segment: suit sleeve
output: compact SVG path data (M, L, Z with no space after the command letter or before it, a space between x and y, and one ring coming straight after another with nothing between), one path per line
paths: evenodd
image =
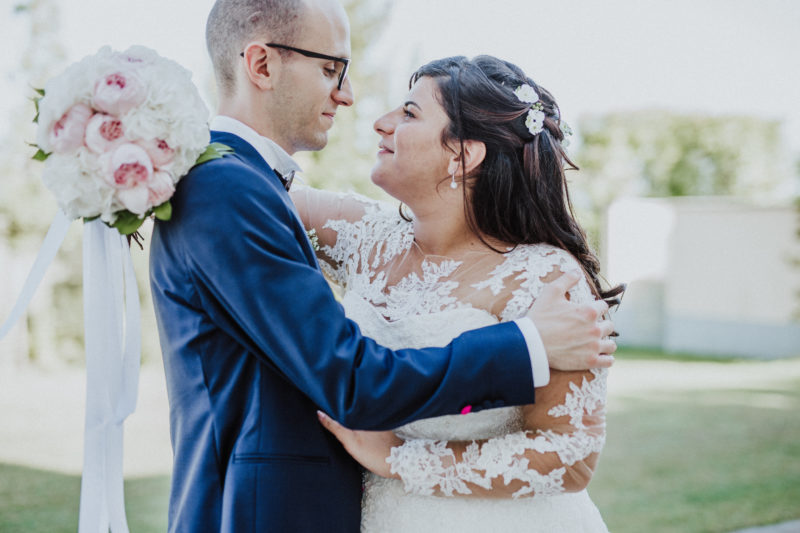
M212 162L195 169L185 192L181 212L168 226L193 279L201 303L211 320L265 364L272 365L330 415L348 427L363 429L389 429L416 419L458 412L467 404L480 408L533 403L530 361L524 338L514 324L501 324L463 334L446 347L417 350L389 350L362 336L356 324L346 318L315 263L303 229L283 192L248 167Z

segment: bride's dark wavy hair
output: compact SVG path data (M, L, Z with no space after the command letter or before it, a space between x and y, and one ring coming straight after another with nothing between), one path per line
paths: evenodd
M565 177L565 168L579 170L560 145L565 136L560 127L560 111L552 95L525 75L516 65L491 56L482 55L471 59L461 56L435 60L421 67L410 77L409 88L423 77L433 78L438 88L438 99L449 117L449 124L442 133L442 145L450 149L459 144L463 171L464 142L468 140L480 141L486 145L485 159L477 168L462 177L465 188L464 206L468 227L489 247L500 253L485 240L484 236L515 245L545 243L567 250L578 260L592 281L596 295L614 304L625 286L604 290L599 275L600 263L590 249L584 232L575 219ZM524 84L530 85L539 96L545 116L543 130L535 136L531 134L525 124L530 105L519 100L513 91Z

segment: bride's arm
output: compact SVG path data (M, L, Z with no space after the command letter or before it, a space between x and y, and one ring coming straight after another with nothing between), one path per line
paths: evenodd
M524 407L524 426L522 430L499 437L468 442L416 439L403 441L390 433L352 432L329 420L322 421L340 439L351 454L365 466L379 475L401 479L407 491L424 495L506 498L576 492L585 488L591 479L605 436L605 369L585 372L553 372L550 384L537 390L536 404Z
M306 186L295 184L290 193L290 197L294 203L304 227L309 231L314 230L319 240L320 246L332 246L336 244L336 231L325 227L330 220L345 220L349 222L353 222L360 219L365 213L370 201L351 193L334 192L316 189Z

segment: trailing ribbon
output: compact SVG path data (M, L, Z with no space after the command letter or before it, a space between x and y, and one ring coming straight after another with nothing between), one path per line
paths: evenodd
M47 270L61 246L69 229L71 221L60 209L50 226L33 266L24 284L21 292L6 322L0 328L0 339L1 341L12 328L28 306Z
M84 223L83 261L85 338L87 383L84 446L84 458L79 521L79 533L119 533L128 533L124 504L122 461L123 457L123 422L135 409L137 398L141 344L140 303L129 247L125 237L99 220ZM70 222L60 211L51 227L10 317L0 330L0 340L6 334L26 308L44 274L62 243Z
M127 532L124 504L122 465L123 425L126 417L134 411L137 398L141 341L139 297L128 244L125 237L98 220L84 224L84 309L87 380L85 443L79 526L79 533L107 532L110 524L112 532Z

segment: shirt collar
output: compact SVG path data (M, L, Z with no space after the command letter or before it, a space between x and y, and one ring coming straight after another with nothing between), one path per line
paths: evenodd
M288 175L290 171L302 172L301 168L289 154L275 142L259 134L254 130L240 121L227 116L219 115L211 120L210 126L211 130L234 134L249 143L261 156L269 166L282 175Z

